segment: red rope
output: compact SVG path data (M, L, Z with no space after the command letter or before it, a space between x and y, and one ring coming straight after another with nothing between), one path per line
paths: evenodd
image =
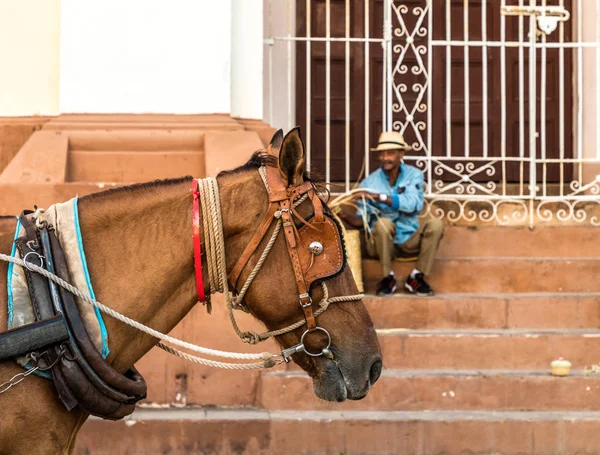
M201 253L200 217L200 203L198 187L198 179L193 179L192 182L193 206L192 213L192 223L194 247L194 261L196 276L196 282L199 302L205 302L205 294L204 290L203 277Z

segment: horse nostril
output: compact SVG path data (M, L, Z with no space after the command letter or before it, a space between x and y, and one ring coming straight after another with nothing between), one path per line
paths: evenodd
M373 385L379 378L381 374L382 370L382 361L378 358L371 366L369 376L369 380L371 385Z

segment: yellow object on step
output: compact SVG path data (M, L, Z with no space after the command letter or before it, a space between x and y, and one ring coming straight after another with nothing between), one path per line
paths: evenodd
M552 375L557 376L568 376L570 372L570 369L572 365L569 361L561 357L560 358L551 362L551 369Z

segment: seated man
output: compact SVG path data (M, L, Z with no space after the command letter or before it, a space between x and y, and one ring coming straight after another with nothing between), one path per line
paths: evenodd
M416 267L409 275L404 286L411 293L421 296L434 295L433 291L424 278L431 272L435 254L443 234L443 223L439 220L431 220L420 223L417 217L423 208L423 189L424 182L423 173L418 169L403 163L405 152L411 149L399 132L384 132L380 135L378 146L370 150L377 153L381 167L370 175L360 184L361 188L367 189L375 195L365 205L360 204L359 215L366 216L372 235L367 237L367 248L368 254L381 260L383 278L378 285L377 294L390 295L396 291L396 281L392 268L392 261L397 257L411 257L418 256Z

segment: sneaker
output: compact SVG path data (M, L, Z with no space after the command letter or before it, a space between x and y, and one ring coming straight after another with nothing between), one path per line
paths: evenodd
M433 296L434 292L429 285L424 279L424 274L420 273L412 277L409 275L405 284L405 288L411 293L420 296Z
M392 271L389 275L381 280L378 285L376 295L393 295L397 288L395 276Z

